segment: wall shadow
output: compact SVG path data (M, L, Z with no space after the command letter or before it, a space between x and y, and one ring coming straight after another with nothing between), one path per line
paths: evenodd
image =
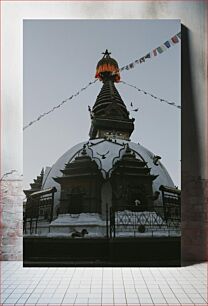
M182 222L181 227L182 231L181 246L181 262L182 266L201 262L207 260L206 243L206 227L205 212L207 208L204 197L205 180L201 179L201 171L204 162L201 155L199 141L200 137L199 132L199 124L196 112L198 103L202 103L205 101L195 101L197 96L194 92L194 72L192 68L190 41L190 30L181 24L182 40L181 58L182 66L181 94L182 108L182 114L181 118L182 122L182 149L181 153L182 161L181 169L182 181Z

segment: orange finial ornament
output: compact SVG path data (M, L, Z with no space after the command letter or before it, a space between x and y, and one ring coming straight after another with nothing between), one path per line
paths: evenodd
M97 65L96 70L95 78L97 78L101 81L104 82L107 80L111 79L115 82L118 83L120 80L120 76L118 64L116 60L110 57L111 52L110 54L106 48L106 51L101 54L103 54L103 58L99 61Z

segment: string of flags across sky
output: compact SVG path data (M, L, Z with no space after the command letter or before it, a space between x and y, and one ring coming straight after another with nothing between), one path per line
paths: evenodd
M179 42L181 38L181 32L179 32L179 33L175 35L168 40L166 41L158 47L154 49L150 52L138 59L137 59L133 62L120 68L119 71L121 72L124 70L129 70L134 68L137 64L141 64L145 62L147 60L161 54L166 51L172 46L173 46Z
M36 119L32 121L25 126L24 125L23 130L27 129L30 126L41 119L42 118L51 113L62 106L62 105L71 100L75 97L79 95L82 91L86 90L90 85L94 84L97 80L97 79L95 80L90 82L84 87L83 87L78 91L77 92L66 99L64 100L56 106L55 106L51 109L48 111L43 113Z
M176 104L175 102L171 102L162 98L160 98L148 92L143 90L144 89L141 89L134 85L132 85L124 81L120 81L120 83L127 85L130 87L137 89L138 91L144 93L142 94L148 95L157 100L161 102L163 102L175 107L179 109L181 109L181 106ZM134 110L134 111L138 111L136 110L138 109Z
M132 69L136 66L135 65L143 63L147 60L161 54L166 51L172 46L176 45L181 39L181 32L179 32L168 40L166 41L158 47L154 49L141 58L137 59L133 62L120 68L119 71L121 72L124 70L128 70ZM95 80L90 82L86 85L87 86L81 88L81 89L71 96L64 100L56 106L55 106L51 109L49 111L45 112L40 115L34 120L30 122L25 126L23 127L23 131L41 119L54 111L59 108L64 104L80 94L81 92L85 90L90 86L95 83L98 79ZM131 85L123 81L120 81L120 82L136 89L144 93L149 95L153 98L161 101L178 108L182 108L180 106L175 104L174 102L170 102L164 99L159 98L133 85Z

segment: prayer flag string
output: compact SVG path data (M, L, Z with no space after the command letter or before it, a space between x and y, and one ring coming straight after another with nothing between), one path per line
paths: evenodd
M55 106L51 109L49 111L45 112L40 115L34 120L28 123L27 125L23 127L23 130L27 129L29 127L40 120L41 119L47 115L51 113L62 106L62 105L71 100L75 97L79 95L82 91L86 90L86 89L97 81L97 79L93 81L88 83L85 87L83 87L78 91L74 94L69 97L61 102L61 103L56 106Z
M120 72L124 70L129 70L134 68L136 64L140 64L145 62L145 61L150 59L162 53L167 50L172 46L178 43L181 39L181 32L179 32L179 33L175 35L158 47L152 50L152 51L148 53L144 56L127 65L126 65L119 69ZM62 105L71 100L75 97L79 95L79 94L97 81L97 78L96 80L89 82L86 86L81 88L81 89L71 96L64 100L59 104L48 111L41 114L34 120L30 122L25 126L23 127L23 131L47 115L51 113L62 106ZM140 91L151 96L156 99L169 104L178 108L182 108L180 106L175 104L174 102L170 102L164 99L161 99L147 92L127 83L123 81L120 82L131 87L133 87L139 91Z
M142 89L141 89L134 85L132 85L124 81L120 81L120 83L124 84L130 87L134 88L140 92L141 92L146 95L148 95L155 99L156 100L160 101L161 102L167 103L167 104L175 107L179 109L181 109L181 106L176 104L175 102L172 102L162 98L160 98Z
M121 72L125 70L128 70L132 69L138 64L144 63L147 60L155 57L156 56L161 54L166 51L172 46L176 45L181 39L181 32L179 32L168 40L150 52L138 59L137 59L133 62L120 68L119 71Z

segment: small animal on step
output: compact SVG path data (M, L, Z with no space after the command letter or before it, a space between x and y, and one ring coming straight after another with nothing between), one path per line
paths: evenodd
M82 231L80 232L76 230L75 229L73 233L72 231L71 237L73 238L80 237L84 237L87 233L88 235L88 231L86 229L82 229Z

